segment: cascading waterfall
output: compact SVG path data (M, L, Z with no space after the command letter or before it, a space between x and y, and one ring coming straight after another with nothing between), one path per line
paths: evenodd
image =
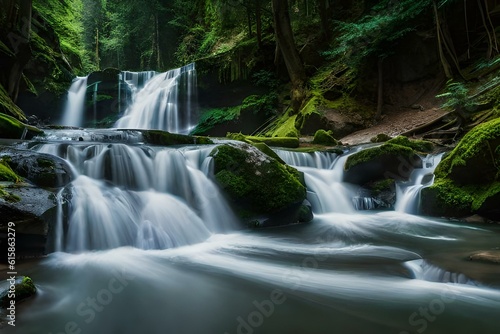
M311 203L315 213L337 212L340 213L351 213L355 212L352 199L355 195L359 187L343 182L344 165L349 155L356 152L352 152L339 156L335 153L323 152L313 152L309 153L299 152L293 152L282 150L275 150L278 155L288 164L294 166L304 173L308 191L308 199Z
M103 334L114 333L241 333L329 333L334 329L344 333L475 333L496 333L500 296L497 267L464 260L466 254L476 250L498 248L498 235L493 227L456 224L393 211L377 212L355 212L352 199L359 193L343 181L343 166L348 154L276 152L285 160L304 172L316 218L311 224L264 230L238 230L233 223L235 219L218 189L209 177L213 164L209 155L214 145L171 148L142 145L140 132L129 130L54 130L31 147L40 152L56 155L69 161L77 178L58 193L58 221L53 229L56 252L31 265L29 271L39 290L37 296L17 310L20 316L15 328L5 327L6 334L28 334L74 332ZM418 181L412 176L412 183L427 184L427 176ZM492 280L492 287L482 285L480 279ZM429 171L414 171L426 175Z
M402 212L413 214L418 214L419 210L420 196L420 192L422 188L431 186L434 181L434 171L441 160L443 154L439 154L437 155L428 155L422 159L423 161L423 168L415 168L411 174L409 181L403 182L398 182L396 185L397 199L395 207L395 211Z
M179 68L152 76L154 72L142 72L137 75L131 72L123 72L120 77L131 87L132 95L132 103L125 112L123 117L116 122L115 127L119 128L140 129L154 129L163 130L176 133L188 133L195 125L194 119L195 113L193 102L196 98L196 74L195 63Z
M37 151L60 156L69 162L78 176L70 186L71 196L70 212L67 228L62 227L63 220L60 216L55 230L56 250L63 250L72 252L96 249L106 249L124 246L133 246L146 249L162 249L197 243L207 239L211 234L236 230L236 219L228 205L213 182L208 177L212 146L200 148L164 149L134 146L118 143L111 144L84 144L78 145L56 144L42 144L36 147ZM59 215L64 213L60 206Z
M83 125L83 119L85 107L85 101L87 86L87 81L88 77L76 77L73 81L68 91L68 95L67 100L63 114L63 117L61 121L62 125L79 127Z

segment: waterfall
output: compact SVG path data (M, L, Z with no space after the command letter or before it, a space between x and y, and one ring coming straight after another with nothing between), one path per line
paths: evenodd
M396 183L396 187L397 199L395 207L395 211L413 214L417 214L419 210L420 196L420 192L422 188L431 186L434 181L434 171L441 160L443 154L439 154L437 155L428 155L423 158L423 168L414 169L410 176L409 181Z
M54 143L35 146L37 151L56 155L67 160L78 176L67 189L71 190L71 198L69 219L66 226L62 227L62 208L60 204L58 223L54 228L56 249L74 252L130 246L146 249L162 249L197 243L205 240L213 233L227 232L235 229L237 220L229 206L216 186L209 178L211 159L209 154L215 146L201 147L187 147L179 149L165 148L152 148L145 146L133 146L120 143L104 144L73 144Z
M63 125L71 126L75 126L79 127L83 125L83 119L85 107L85 101L87 86L87 81L88 77L76 77L73 81L68 91L68 95L61 123Z
M196 86L196 76L195 63L163 73L147 72L136 73L130 72L122 72L120 78L128 84L132 93L131 104L126 110L123 117L114 125L118 128L143 129L154 129L163 130L176 133L188 133L195 126L193 118L195 114L193 109L192 100L196 98L195 90Z
M328 152L313 152L309 153L288 151L284 150L275 150L276 153L287 163L295 167L304 173L306 183L308 191L308 199L311 203L315 213L325 213L329 212L346 213L352 213L355 211L352 199L358 187L354 185L343 182L344 165L349 155L356 151L339 156L337 154Z

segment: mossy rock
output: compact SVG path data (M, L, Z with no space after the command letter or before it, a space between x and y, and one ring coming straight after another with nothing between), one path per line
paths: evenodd
M316 132L314 136L313 143L314 144L316 144L328 146L334 146L338 145L338 141L333 137L333 134L331 130L328 131L321 129L317 131Z
M24 139L32 139L34 136L43 134L43 131L37 128L23 123L11 116L4 114L0 113L0 137L8 139L22 139L24 134Z
M4 161L8 161L8 164L15 174L26 179L39 187L56 188L64 186L69 183L74 178L70 167L65 160L48 154L39 153L28 150L24 150L4 147L0 147L0 155Z
M408 147L418 152L427 153L428 153L432 152L434 148L434 144L431 142L423 140L411 140L408 138L404 136L399 136L388 140L387 143L392 144L400 145L403 146Z
M300 206L306 196L306 190L300 179L300 172L290 166L284 165L272 158L262 153L251 145L245 144L238 145L226 144L217 147L210 153L214 160L214 172L217 182L237 208L240 213L244 212L246 217L275 213L293 206Z
M344 181L362 185L371 182L388 178L398 180L408 180L413 169L422 167L422 160L412 148L391 143L387 143L378 147L368 148L349 156L344 166L345 171L344 176Z
M3 85L0 84L0 112L7 112L15 116L19 119L26 121L26 118L23 111L14 103L3 86ZM0 127L2 121L0 120ZM0 118L1 118L2 113L1 115L0 113Z
M295 148L299 147L299 139L296 137L275 137L253 136L247 136L240 133L227 133L226 137L230 139L237 140L248 143L252 144L257 143L263 143L269 146L274 147Z
M209 144L213 144L213 141L207 137L199 136L193 136L178 134L170 133L165 131L157 130L141 130L143 137L144 141L149 144L162 146L185 145L196 144L200 145Z
M6 157L4 158L0 158L0 181L5 181L12 182L16 183L21 181L21 177L16 174L11 168L8 163L8 160L11 160Z
M498 148L500 144L500 117L493 120L477 126L464 136L452 152L446 155L436 169L435 174L436 178L435 182L431 187L423 189L421 193L422 201L422 209L425 214L439 216L451 216L458 217L469 216L476 213L493 220L500 221L500 209L498 205L500 201L500 152Z
M37 291L36 287L33 282L31 278L27 276L22 277L16 277L15 284L15 298L16 304L23 300L24 300L35 295ZM3 308L7 308L10 304L10 299L8 295L8 287L11 285L7 285L7 289L4 291L0 291L0 303Z
M383 133L381 133L371 138L370 141L373 143L380 143L389 141L391 138L391 137Z

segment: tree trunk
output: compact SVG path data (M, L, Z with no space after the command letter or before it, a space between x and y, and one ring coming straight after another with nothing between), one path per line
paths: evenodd
M162 67L161 61L160 44L160 36L159 21L158 14L155 15L156 34L156 42L157 60L157 70L160 71Z
M376 121L380 120L382 114L383 104L383 63L384 59L381 57L379 57L378 62L378 92L377 107L377 111L375 117Z
M305 87L306 76L304 67L298 51L295 45L293 33L291 27L287 0L273 0L272 3L276 41L285 62L286 67L291 80L292 87L291 92L291 104L294 113L298 113L306 96Z
M442 45L442 34L440 24L438 9L437 5L435 0L433 2L434 12L436 24L436 33L438 46L438 50L441 63L445 74L448 79L452 79L452 75L449 63L448 62L445 57Z
M257 40L259 49L262 49L262 27L261 8L261 0L255 0L255 4L256 8L255 7L256 21L256 28Z
M100 66L99 51L99 29L97 26L96 30L96 34L95 39L96 47L95 52L96 62L97 70L100 70Z
M249 36L252 36L253 32L252 33L252 28L251 11L249 3L248 6L246 8L247 18L248 32Z
M327 41L330 35L330 30L329 19L327 1L329 0L318 0L318 10L321 22L321 28L322 36L325 41Z

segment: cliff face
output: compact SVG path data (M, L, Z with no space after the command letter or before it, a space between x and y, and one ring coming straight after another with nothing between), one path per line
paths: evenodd
M0 111L11 114L20 119L25 121L25 115L36 114L40 115L40 111L46 111L42 116L49 117L51 111L60 109L61 96L67 89L74 76L73 72L81 66L81 61L77 51L67 45L62 47L60 30L69 30L58 25L55 17L63 11L71 11L72 1L60 1L56 4L41 0L30 1L18 0L5 0L2 5L6 9L0 16ZM63 15L59 20L65 20ZM67 34L77 34L71 31Z

